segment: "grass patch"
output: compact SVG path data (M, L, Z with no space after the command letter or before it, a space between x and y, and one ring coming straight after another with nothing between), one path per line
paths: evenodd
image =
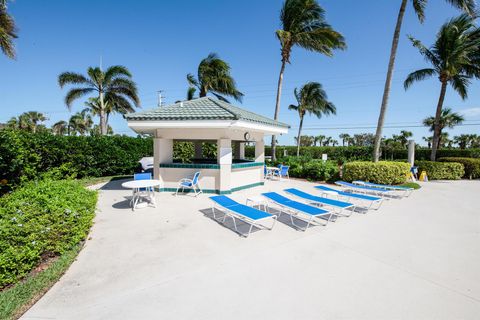
M95 177L89 177L83 178L78 180L82 185L86 187L97 184L102 183L118 180L131 178L134 176L130 175L119 175L117 176Z
M68 268L75 259L82 246L83 245L78 245L66 252L55 260L43 271L29 275L22 281L12 287L0 292L0 319L17 319L33 305L37 301L55 284Z
M412 188L416 190L421 188L421 187L418 183L412 182L408 182L400 185L399 186L405 187Z

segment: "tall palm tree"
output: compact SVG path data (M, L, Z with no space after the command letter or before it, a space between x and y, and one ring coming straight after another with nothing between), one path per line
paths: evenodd
M237 90L235 81L230 73L230 67L228 63L221 59L216 53L211 53L199 63L197 74L197 78L191 73L187 74L187 80L190 87L189 88L187 94L187 99L191 100L197 88L198 89L200 97L204 97L209 93L210 93L219 99L225 101L229 101L223 96L229 96L238 101L242 101L243 93Z
M326 137L323 143L323 146L329 146L333 138L329 136L330 137Z
M461 124L465 120L463 116L457 113L453 112L451 108L442 108L438 124L439 139L437 143L437 150L441 145L441 140L443 129L448 128L452 129L457 125ZM433 116L424 119L423 122L424 125L430 128L430 131L435 132L435 120L437 119Z
M280 15L280 19L282 28L276 31L276 35L280 42L281 48L281 67L278 81L274 119L278 120L280 109L280 101L285 67L290 61L291 52L293 47L298 46L310 51L317 52L329 56L333 56L333 50L346 48L344 37L333 29L326 21L324 16L325 12L323 8L314 0L285 0ZM275 161L276 138L273 134L271 143L272 147L272 157Z
M314 115L319 119L323 115L336 114L336 109L333 103L328 101L326 92L322 88L321 84L317 82L308 82L299 89L294 88L294 94L297 101L297 105L290 105L288 110L293 110L298 112L300 120L299 128L297 137L297 156L299 156L301 131L305 114Z
M68 123L66 121L62 120L61 120L52 125L51 129L52 129L53 134L58 135L65 135L69 133Z
M121 108L132 110L136 107L140 107L140 101L137 92L137 88L135 82L133 82L131 74L127 68L123 66L111 66L104 73L100 67L89 67L87 70L87 76L72 72L65 72L59 75L58 82L61 88L68 84L75 85L79 85L69 90L65 98L65 102L70 111L73 101L86 95L94 93L97 95L99 104L100 128L101 135L107 134L107 108L106 101L123 106Z
M459 94L462 99L466 99L468 86L471 78L480 76L480 29L476 26L473 18L465 14L451 20L443 25L436 37L436 41L430 49L424 46L420 41L410 37L413 44L432 66L432 68L420 69L409 74L404 82L405 89L408 89L414 82L423 80L433 76L437 77L441 84L441 89L438 101L435 115L433 141L431 155L431 160L435 161L441 130L440 123L444 99L446 94L448 84Z
M397 19L392 42L388 67L381 105L376 132L374 145L373 158L376 163L379 159L380 155L380 146L385 117L387 109L390 90L396 56L399 40L403 19L405 13L408 0L401 0L401 3ZM470 15L475 15L475 6L476 8L475 0L446 0L448 3ZM413 8L420 22L423 23L425 16L424 11L428 0L412 0Z
M341 133L339 136L340 139L342 139L342 146L345 146L346 141L348 143L350 138L351 138L349 134L345 133Z
M16 57L15 48L13 41L14 39L18 38L17 33L17 29L15 25L14 19L7 13L7 9L6 0L0 0L0 48L5 55L13 60Z

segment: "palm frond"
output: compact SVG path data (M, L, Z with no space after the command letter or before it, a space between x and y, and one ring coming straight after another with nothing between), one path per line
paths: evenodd
M122 76L126 77L131 78L132 76L130 72L125 66L117 65L116 66L112 66L110 67L105 71L104 80L106 84L110 83L115 77Z
M469 77L458 75L452 78L449 82L453 89L459 94L462 99L463 100L467 99L468 95L467 89L470 83Z
M423 23L425 18L425 14L424 14L427 2L427 0L413 0L412 2L414 10L420 22Z
M453 6L463 11L469 15L473 17L476 16L476 1L474 0L445 0L448 2Z
M0 47L3 53L8 57L15 60L16 55L15 51L15 47L12 41L18 37L17 33L17 29L15 25L14 19L7 13L5 8L0 8Z
M417 70L409 74L404 82L404 89L407 90L414 82L421 81L436 74L438 72L434 69L428 68L423 69Z
M65 103L69 110L71 109L71 104L77 99L93 92L95 90L92 88L74 88L70 90L69 90L65 97Z
M75 84L92 85L92 82L81 74L72 72L63 72L65 73L61 73L58 77L58 82L59 86L63 88L65 85L70 84Z

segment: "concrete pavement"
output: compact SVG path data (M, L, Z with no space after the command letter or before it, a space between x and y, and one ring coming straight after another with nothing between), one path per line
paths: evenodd
M157 194L158 209L148 208L132 212L128 207L129 191L121 188L117 180L104 186L100 192L97 215L90 239L68 271L55 286L24 315L23 319L410 319L478 319L480 312L480 213L479 205L480 181L430 182L407 199L386 201L380 210L339 219L325 227L313 227L305 232L297 231L285 223L278 223L272 231L257 231L245 239L210 218L208 195L175 197L168 193ZM239 192L232 196L242 202L249 196L293 186L315 193L311 183L291 179L291 181L267 181L265 186Z

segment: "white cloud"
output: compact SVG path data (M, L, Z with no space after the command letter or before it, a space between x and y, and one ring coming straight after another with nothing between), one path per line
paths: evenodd
M466 117L466 118L470 118L480 116L480 107L476 107L474 108L470 108L462 110L460 110L460 113Z

